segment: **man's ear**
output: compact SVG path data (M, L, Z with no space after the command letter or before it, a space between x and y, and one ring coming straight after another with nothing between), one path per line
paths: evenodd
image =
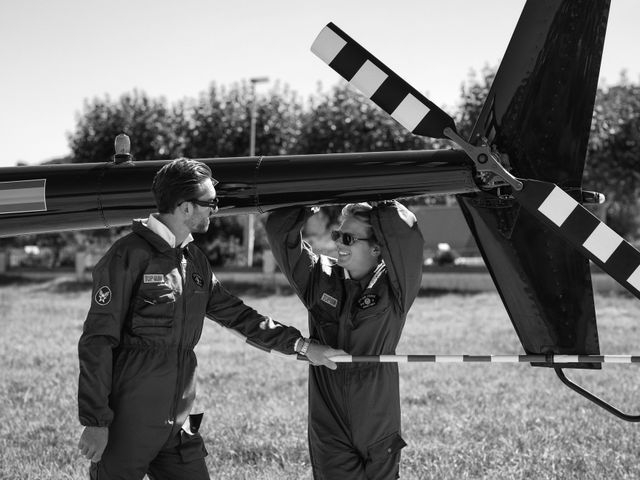
M378 245L374 245L371 250L371 252L372 256L376 256L380 255L381 251L379 246Z
M192 213L193 209L193 205L189 202L181 202L176 208L176 213L178 212L186 216L188 216Z

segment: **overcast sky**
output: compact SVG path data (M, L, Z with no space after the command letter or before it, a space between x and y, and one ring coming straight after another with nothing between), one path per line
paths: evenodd
M0 0L0 167L14 165L20 160L32 164L69 153L66 134L73 131L84 101L109 94L113 100L137 87L153 97L163 96L170 102L186 97L195 98L213 82L224 86L256 76L268 76L272 85L277 79L306 97L316 91L320 81L324 91L338 82L338 75L310 52L311 43L325 24L332 21L441 107L455 107L461 87L471 69L478 71L486 64L496 66L502 57L525 1L521 0L325 0L312 2L301 0L244 1L238 0ZM611 0L610 18L601 71L601 81L615 84L624 68L633 82L640 78L640 27L640 0ZM258 86L258 94L267 94L270 84Z

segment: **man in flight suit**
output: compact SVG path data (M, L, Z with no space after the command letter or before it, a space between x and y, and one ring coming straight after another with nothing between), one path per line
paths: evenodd
M344 350L351 355L394 355L407 314L419 290L421 281L423 239L414 215L397 201L376 204L349 204L342 210L343 220L339 230L331 233L337 247L337 259L315 254L308 243L302 240L301 230L310 214L308 210L297 208L280 209L270 214L266 226L269 241L278 264L308 310L310 336L313 340ZM398 478L401 449L406 445L401 436L398 368L396 363L340 363L335 371L309 369L309 446L314 478L318 480L388 480Z
M182 158L168 163L155 176L152 189L159 212L144 220L134 220L131 233L117 241L95 267L93 274L93 298L79 342L80 371L78 396L80 423L85 426L79 444L82 454L91 461L90 475L92 479L142 479L146 473L152 480L209 479L204 458L206 451L196 426L187 421L195 396L196 357L193 350L200 338L205 315L246 337L248 343L267 351L274 349L285 354L304 353L312 363L337 368L328 358L343 352L319 345L310 345L295 328L286 326L256 312L223 288L212 272L206 256L192 242L192 233L208 231L211 216L217 209L215 184L209 167L200 162Z

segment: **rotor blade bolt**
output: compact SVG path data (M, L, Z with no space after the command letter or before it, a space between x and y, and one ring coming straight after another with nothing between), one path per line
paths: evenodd
M488 161L488 157L486 154L482 153L483 154L478 155L477 159L480 164L484 164Z

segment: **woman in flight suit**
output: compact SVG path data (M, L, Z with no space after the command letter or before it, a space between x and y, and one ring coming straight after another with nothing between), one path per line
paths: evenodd
M337 259L314 253L309 244L302 240L301 230L310 214L307 209L287 208L271 213L265 226L276 261L309 312L310 340L344 350L351 355L394 355L410 307L418 293L421 281L423 241L415 216L397 201L389 201L376 204L349 204L342 210L343 220L339 229L331 233L338 250ZM406 445L401 436L398 368L396 363L340 363L337 370L309 368L309 446L314 478L318 480L351 479L398 479L401 449Z

